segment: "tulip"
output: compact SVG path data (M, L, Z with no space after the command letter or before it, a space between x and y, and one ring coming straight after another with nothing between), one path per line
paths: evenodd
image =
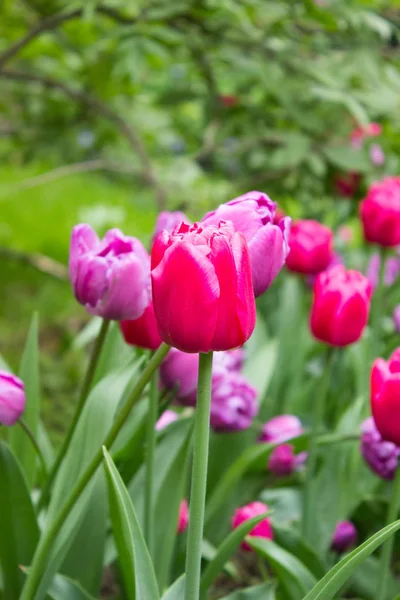
M22 380L6 371L0 370L0 425L11 426L15 424L23 414L25 408L26 400L24 389L24 384Z
M361 438L361 453L364 459L372 471L384 480L393 480L398 465L398 461L400 454L400 448L395 444L391 442L383 440L382 436L376 427L373 417L370 417L362 423L361 428L362 433Z
M361 149L365 140L370 137L375 137L379 136L382 132L382 126L377 123L373 122L367 125L355 128L352 132L350 137L352 147L356 149Z
M160 417L157 422L155 427L158 432L166 427L171 423L176 421L179 417L177 413L175 411L171 410L165 410Z
M172 234L164 231L157 236L152 248L152 276L154 309L162 341L185 352L194 353L233 349L242 345L250 337L255 325L255 300L253 292L249 251L242 233L234 232L233 224L222 222L218 226L198 224L191 226L183 223L175 228Z
M261 502L256 501L237 509L234 514L232 520L232 528L234 529L241 525L244 522L258 515L268 512L268 506ZM273 532L270 519L266 517L251 530L248 534L249 537L260 537L271 540L273 539ZM241 546L243 550L251 551L252 549L246 542L242 542Z
M273 418L264 424L259 440L259 441L274 444L284 442L294 437L301 435L304 431L300 420L295 415L280 415Z
M160 377L162 385L167 389L171 390L176 389L176 398L179 403L188 406L195 406L197 391L198 369L199 358L197 354L189 354L176 349L172 348L161 365L160 370ZM221 352L215 352L213 362L213 372L220 372L220 370L235 371L239 371L243 363L243 349L236 349L231 351Z
M383 283L387 288L394 284L400 272L400 257L388 257L385 264ZM381 258L378 253L374 253L371 257L368 265L366 275L370 282L374 290L378 287L381 262Z
M397 332L400 332L400 304L394 308L393 315L393 321L395 328Z
M225 431L236 431L249 428L258 412L257 391L247 381L243 376L236 372L231 372L221 369L214 374L212 386L210 422L213 429L218 432Z
M273 449L268 461L268 469L275 475L279 476L292 474L296 469L297 464L296 460L296 456L293 449L293 446L289 444L283 444Z
M286 261L286 265L289 270L300 273L310 275L318 273L326 269L333 259L333 233L328 227L314 220L300 220L293 223L290 234L289 241L290 251Z
M125 236L117 229L113 229L107 232L101 242L90 225L80 224L73 228L70 247L69 268L71 282L77 299L83 305L90 314L97 315L109 320L138 319L144 312L151 300L150 269L150 263L148 254L141 242L137 239Z
M161 345L162 341L158 331L157 324L154 313L153 303L151 302L144 312L142 316L135 320L124 320L119 323L123 336L126 342L131 345L152 350L156 350Z
M352 270L347 271L344 266L340 265L320 274L317 279L314 289L314 299L311 314L310 324L313 335L318 339L333 346L345 346L355 342L360 338L367 323L369 314L372 289L369 280L358 271Z
M341 196L346 198L350 198L354 196L358 189L360 183L361 177L359 173L352 171L353 172L344 173L336 176L334 182L337 193Z
M383 165L385 161L385 155L382 148L379 144L372 144L369 152L370 154L371 161L374 165L379 166Z
M391 247L400 244L400 177L387 177L382 180L374 183L370 186L366 198L361 202L360 209L360 213L364 232L364 236L367 241L378 244L385 247Z
M376 427L384 440L392 442L400 447L400 347L391 356L388 362L381 358L379 358L374 362L371 373L371 408Z
M164 230L168 232L168 233L172 233L173 229L182 222L189 223L191 222L184 213L180 211L161 211L158 215L155 226L153 236L153 241L159 233Z
M218 224L221 220L232 221L236 231L242 232L246 239L250 254L254 291L255 295L259 296L267 290L281 269L284 264L289 250L288 241L291 219L287 217L283 217L278 224L274 223L276 204L266 195L260 192L254 191L234 199L227 203L221 205L215 210L206 214L202 221L205 225Z
M355 546L357 539L357 531L355 527L352 522L348 521L342 521L337 524L334 532L331 544L331 549L336 553L340 554L346 551Z
M184 532L187 528L189 523L189 509L188 504L186 498L181 501L179 512L178 523L178 534L180 534Z

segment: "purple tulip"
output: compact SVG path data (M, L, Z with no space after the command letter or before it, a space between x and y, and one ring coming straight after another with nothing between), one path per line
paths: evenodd
M175 421L179 418L178 414L174 411L170 410L165 410L161 415L158 420L155 427L158 432L166 427L171 423Z
M15 424L24 412L26 400L23 381L17 377L5 371L0 370L0 424L2 425L11 426Z
M179 403L188 406L195 406L197 390L198 368L198 363L199 359L198 354L193 354L185 353L175 348L171 348L168 354L162 363L160 369L160 377L162 385L168 389L177 389L177 399ZM221 352L214 352L213 363L213 372L224 370L233 371L237 370L242 366L243 358L243 350L238 349L236 350Z
M153 236L153 240L162 230L166 230L168 233L172 233L174 227L182 222L190 224L192 223L183 212L179 211L161 211L158 215L155 225Z
M271 453L268 462L268 469L274 474L278 476L286 475L290 475L295 471L296 467L296 456L293 449L293 446L289 444L283 444L276 447Z
M211 414L210 419L211 427L216 431L225 432L242 430L249 428L258 412L257 393L255 389L247 381L240 373L225 370L221 370L213 375L211 403Z
M280 415L273 418L264 424L259 440L261 442L265 442L274 444L284 442L294 437L301 435L304 431L300 420L295 415Z
M374 165L379 166L383 165L385 161L385 155L382 148L379 144L372 144L369 151L371 160Z
M389 257L386 261L385 265L384 280L383 282L386 287L392 286L398 277L400 272L400 257ZM366 275L374 290L378 285L381 260L379 254L376 253L372 255L368 265Z
M337 524L334 532L331 544L331 549L336 553L340 554L346 551L355 546L357 539L357 531L353 523L349 521L342 521Z
M381 435L376 427L373 417L370 417L362 423L361 428L362 433L361 440L361 452L364 459L373 472L383 479L388 480L393 480L398 464L398 460L400 455L400 448L395 444L391 442L383 440Z
M113 320L134 319L141 317L151 301L150 263L149 255L140 241L134 238L125 236L120 230L116 229L109 230L101 241L91 227L85 224L80 224L73 228L70 248L69 269L71 281L77 301L84 305L90 314Z
M250 254L254 292L257 297L266 291L284 264L289 251L288 239L291 221L289 217L282 218L278 224L274 224L276 205L267 195L257 191L253 191L234 199L227 203L221 205L215 210L206 214L202 222L207 225L212 224L218 224L221 220L232 221L236 231L242 232L246 239Z
M396 306L393 312L393 320L395 328L397 332L400 332L400 304Z

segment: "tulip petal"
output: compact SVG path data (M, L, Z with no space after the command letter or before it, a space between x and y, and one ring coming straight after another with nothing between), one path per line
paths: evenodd
M245 239L241 233L235 233L231 241L233 255L235 263L237 275L237 313L244 337L242 344L250 337L254 329L256 320L256 309L251 270L251 265L250 256Z
M286 256L283 236L282 231L278 226L270 224L260 228L249 243L249 250L252 257L252 271L254 291L255 296L257 297L266 291L284 264ZM253 259L257 256L258 260Z
M72 284L74 287L78 278L79 260L81 256L89 251L94 250L99 243L99 238L93 229L88 224L79 224L74 227L72 231L70 244L69 265L69 271Z
M400 445L400 421L396 417L400 412L400 375L392 375L391 378L383 382L379 393L371 397L371 407L376 425L383 439L387 441L392 442L398 446Z
M193 353L198 352L209 352L215 331L218 313L218 300L220 293L220 288L213 264L200 247L183 242L175 244L166 250L163 258L156 268L152 270L153 296L154 308L161 337L166 342L185 352Z
M344 346L357 341L361 336L368 320L369 310L369 304L365 302L365 298L361 294L356 294L343 303L337 313L337 331L333 330L333 343L338 346Z

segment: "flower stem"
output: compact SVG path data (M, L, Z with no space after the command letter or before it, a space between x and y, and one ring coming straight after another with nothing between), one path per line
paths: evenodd
M44 476L47 477L47 469L46 462L40 447L32 431L26 422L21 418L18 421L18 423L31 442L37 454L41 464Z
M149 401L149 406L147 420L147 433L146 456L145 469L146 467L145 501L144 534L148 549L151 557L154 549L154 517L153 496L154 458L156 443L156 425L158 414L158 371L155 371L151 380L150 396Z
M319 391L317 401L314 406L312 427L310 435L305 477L305 484L303 500L303 510L301 528L303 537L309 540L311 535L313 519L313 479L315 475L318 452L318 435L323 424L327 395L330 379L330 374L334 349L330 347L325 357L325 364L323 373L321 378Z
M379 253L380 262L379 269L378 284L373 294L372 301L371 319L372 331L372 339L371 343L372 347L372 352L371 361L375 359L379 355L381 339L381 322L383 305L383 295L385 284L384 280L385 278L385 271L387 255L387 249L380 246Z
M381 559L380 578L378 588L377 600L385 600L387 596L388 581L390 573L390 565L394 541L394 536L391 536L385 543L382 548ZM395 521L398 513L400 502L400 470L399 466L396 470L391 497L386 520L386 525L388 525Z
M78 402L73 419L67 434L64 440L44 486L38 504L38 511L46 504L52 485L67 451L86 401L96 369L110 323L110 320L103 320L100 330L92 350L87 371L85 377L80 393Z
M201 549L203 533L206 488L208 461L210 416L211 394L212 366L213 352L199 355L199 368L197 398L195 415L194 450L190 499L189 524L187 543L186 563L185 600L199 600L201 561Z
M104 441L100 446L86 470L76 484L70 495L54 520L43 534L38 545L19 600L34 600L38 588L48 560L48 555L59 532L70 512L100 465L103 459L102 446L110 448L126 421L134 405L139 399L145 387L169 350L169 346L163 343L147 364L137 382L129 399L121 410Z

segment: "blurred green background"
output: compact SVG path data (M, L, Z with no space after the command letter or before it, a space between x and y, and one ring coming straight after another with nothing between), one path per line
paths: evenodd
M71 227L78 222L88 222L101 233L116 226L148 243L159 209L185 209L192 219L201 218L204 211L254 188L268 193L291 217L317 217L336 229L343 223L351 225L354 247L360 244L356 205L371 180L399 172L400 40L400 6L398 1L348 0L238 0L110 1L4 0L0 3L0 255L1 259L0 352L16 369L33 309L40 311L43 384L55 432L63 426L82 367L81 349L71 349L71 339L88 318L83 309L74 301L65 271ZM365 135L356 148L351 136L355 128L365 129L375 121L383 128L377 137ZM383 154L380 164L373 164L377 145Z

